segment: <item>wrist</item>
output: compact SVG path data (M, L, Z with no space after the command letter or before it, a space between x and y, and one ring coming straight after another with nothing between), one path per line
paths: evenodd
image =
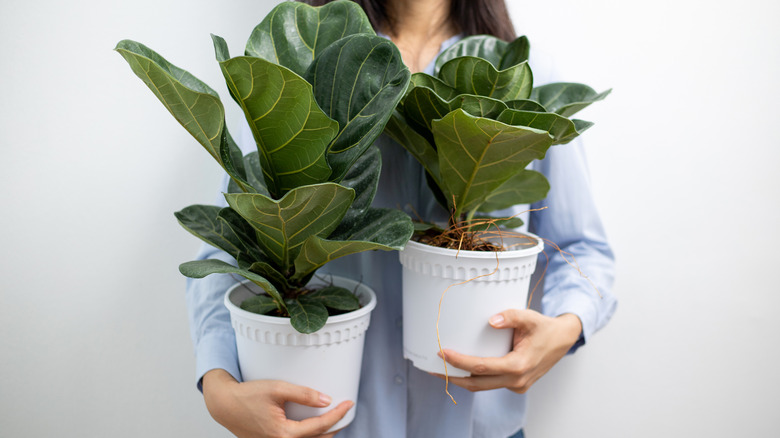
M558 323L559 329L564 340L565 340L567 347L570 347L578 341L582 333L582 325L581 321L577 315L570 313L566 313L556 317L555 319Z

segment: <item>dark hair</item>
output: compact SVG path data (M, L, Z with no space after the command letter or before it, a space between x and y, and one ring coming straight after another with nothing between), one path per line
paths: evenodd
M512 41L517 37L504 0L451 0L450 18L460 32L466 36L482 34L492 35L506 41ZM364 9L374 29L386 29L393 30L393 23L387 12L387 0L353 0ZM303 0L303 2L313 6L320 6L334 0Z

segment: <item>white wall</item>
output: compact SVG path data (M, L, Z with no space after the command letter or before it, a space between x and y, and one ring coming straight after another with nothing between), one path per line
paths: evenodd
M780 97L780 34L774 25L780 6L767 1L659 0L645 4L604 0L509 1L518 30L530 36L532 44L558 55L557 66L567 79L615 90L611 96L582 115L598 123L586 136L596 195L619 259L619 310L611 324L576 355L565 359L532 389L529 437L767 436L780 427L773 409L780 405L779 353L780 325L775 317L780 289L773 281L773 248L780 244L780 185L773 105ZM209 32L225 37L234 53L239 53L251 29L273 4L269 1L162 1L106 2L79 0L70 2L9 0L0 5L0 39L4 46L0 71L0 147L2 275L0 279L0 436L228 437L209 417L193 384L193 361L177 264L192 257L198 242L177 226L171 212L193 203L211 203L220 173L216 165L173 120L112 48L123 37L142 41L227 95L213 58ZM237 132L238 112L228 104L229 125Z

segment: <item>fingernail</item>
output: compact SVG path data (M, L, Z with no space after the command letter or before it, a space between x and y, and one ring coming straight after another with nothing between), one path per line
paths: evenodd
M496 314L489 319L489 323L492 325L496 326L500 325L504 322L504 318L502 314Z
M322 404L326 406L331 404L332 400L330 396L320 393L319 399Z

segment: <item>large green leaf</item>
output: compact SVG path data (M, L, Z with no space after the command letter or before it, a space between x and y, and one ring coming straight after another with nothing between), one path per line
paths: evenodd
M547 111L556 113L566 117L570 117L592 103L604 99L611 91L611 89L600 93L598 93L590 87L586 85L577 83L553 83L534 88L530 97L533 100L538 102L545 107Z
M524 35L514 40L506 47L501 59L500 65L497 66L497 69L502 70L507 69L515 65L528 61L530 52L530 45L529 40Z
M282 65L302 76L317 55L327 47L343 37L358 33L375 35L370 23L364 12L356 3L349 1L335 1L321 7L314 7L298 2L284 2L275 7L252 32L246 46L246 55L265 59Z
M263 173L259 158L259 154L257 151L253 151L242 158L245 171L246 180L252 188L252 192L270 196L265 184ZM229 181L228 190L229 193L242 193L245 191L232 180Z
M431 143L409 125L402 114L398 111L395 111L385 128L385 132L394 140L401 145L417 159L427 171L428 175L436 181L437 185L440 180L439 164L438 157L436 150Z
M225 125L225 111L217 93L207 85L186 71L173 65L153 50L136 41L124 40L118 43L115 50L121 54L133 71L152 91L174 117L209 153L239 185L246 186L241 162L234 163L241 155Z
M554 113L545 113L507 109L498 116L496 120L509 125L529 127L546 131L552 135L555 144L567 142L579 135L573 122L567 118Z
M488 196L483 204L479 207L479 211L486 212L490 212L507 208L521 204L530 204L541 200L545 198L550 188L549 183L542 173L531 170L524 169L513 176L495 190Z
M432 90L440 97L445 100L450 100L459 94L457 90L441 80L441 79L429 75L424 73L415 73L411 75L410 86L417 87L426 87Z
M377 209L371 208L362 216L350 221L344 221L335 232L326 239L321 236L312 236L307 239L295 261L295 272L294 279L305 276L334 259L356 253L371 250L401 250L412 235L414 227L409 217L401 211L392 209Z
M310 302L303 300L293 299L287 301L287 308L289 312L291 320L291 325L298 331L306 334L315 332L324 326L328 317L328 312L326 308L322 303L314 301Z
M220 63L229 89L237 97L248 120L256 142L267 188L276 200L293 188L309 184L315 184L327 181L331 173L326 157L328 145L338 132L338 123L322 112L314 98L311 85L302 78L288 69L259 58L237 57Z
M495 118L509 107L501 101L488 97L466 94L458 95L448 101L443 100L432 90L426 87L415 87L405 97L401 108L408 122L411 122L430 133L432 120L440 119L453 110L461 108L467 113L478 117Z
M497 69L501 68L501 63L502 57L509 43L494 36L488 35L474 35L462 39L441 53L436 59L434 69L434 74L438 74L445 63L457 57L468 56L481 58L487 60Z
M187 262L180 265L179 269L182 274L191 278L201 278L213 274L237 274L251 281L259 286L277 302L280 309L285 309L285 303L278 291L268 280L257 274L250 271L233 266L223 261L215 259L208 259L206 260L199 260Z
M182 227L205 242L230 254L233 258L238 259L243 255L255 259L262 257L261 251L254 243L254 239L245 235L246 229L241 225L249 226L239 217L230 221L226 220L221 214L223 208L215 206L201 205L191 205L174 214ZM226 213L228 217L232 211Z
M402 61L400 53L391 41L374 35L358 34L345 37L332 44L318 54L304 76L312 84L316 101L327 115L339 123L339 132L329 146L327 160L332 170L331 181L339 183L352 165L378 137L405 91L411 74Z
M533 82L531 70L526 61L504 70L499 71L489 62L483 59L474 57L459 57L446 62L442 67L439 76L445 83L454 88L461 94L472 94L484 96L504 101L528 98L531 94Z
M492 191L501 186L504 182L523 169L533 160L543 158L553 139L546 131L530 128L513 126L488 119L474 117L459 109L438 120L433 122L433 130L439 152L442 187L445 197L450 203L450 207L454 209L456 219L464 212L471 213L483 204Z
M273 299L266 295L259 295L246 299L240 304L240 308L247 311L262 315L270 313L278 308Z
M378 186L382 163L381 152L378 147L372 146L356 161L340 184L344 186L355 190L355 198L342 221L350 221L357 217L362 216L372 203Z
M311 236L327 237L338 226L354 198L354 190L334 183L325 183L300 187L292 190L279 200L274 200L261 194L226 194L225 197L230 207L243 217L257 232L257 243L274 264L280 267L283 274L287 274L303 243Z
M299 300L303 302L319 303L330 309L344 311L350 311L360 309L360 303L356 295L347 289L337 286L327 286L308 294L300 296Z

